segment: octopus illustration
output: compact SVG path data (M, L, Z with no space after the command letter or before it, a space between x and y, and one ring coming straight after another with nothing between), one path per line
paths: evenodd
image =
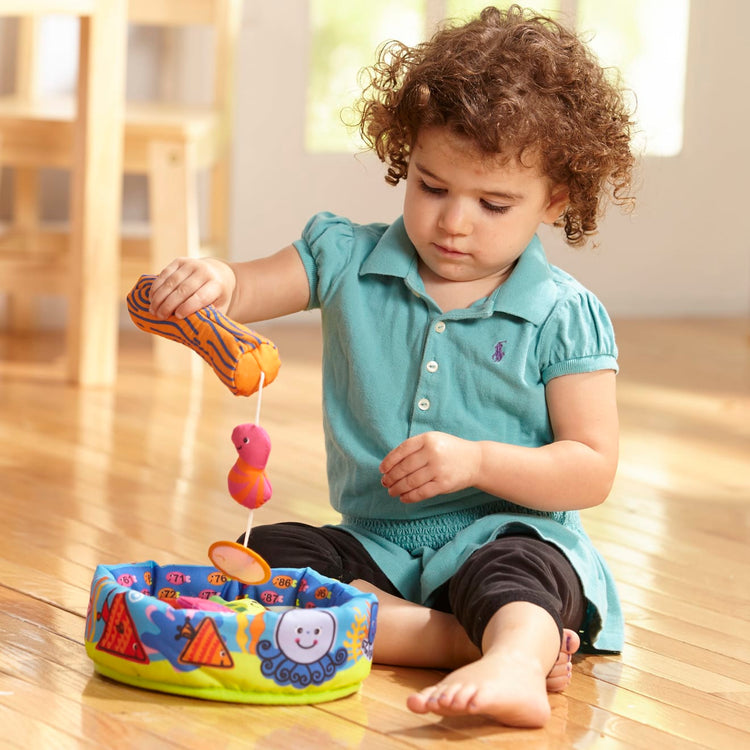
M276 626L275 635L276 647L270 640L262 640L258 643L257 652L262 661L261 672L281 686L289 685L302 690L311 684L318 685L332 678L338 668L347 661L347 652L343 647L333 651L336 638L336 620L331 612L319 609L290 609L282 614Z

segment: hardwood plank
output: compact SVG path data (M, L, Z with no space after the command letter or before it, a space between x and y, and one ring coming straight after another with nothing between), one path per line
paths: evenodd
M681 679L670 680L648 672L632 669L624 670L621 663L604 660L583 660L579 666L579 674L586 674L603 681L610 682L621 690L629 691L671 707L685 711L694 716L719 722L724 726L732 727L744 732L750 732L747 722L747 711L740 705L723 697L712 694L705 690L700 692L685 684Z
M4 703L9 697L14 695L13 691L5 689L4 675L0 672L0 718L0 722L3 727L11 727L12 731L3 737L3 748L25 750L34 747L59 748L98 748L96 741L81 738L48 725L35 717L30 717Z
M581 678L574 680L569 691L569 695L593 704L604 707L612 713L650 726L681 741L691 741L716 750L744 747L750 742L750 732L725 725L719 719L705 718L680 707L671 706L663 702L663 695L660 700L601 680L592 680L582 675Z
M206 740L196 738L208 731L220 733L224 740L293 741L307 743L316 738L325 744L312 746L352 746L341 742L343 738L371 739L377 744L378 734L348 720L338 721L334 714L318 716L318 707L265 707L249 705L226 705L143 691L113 682L94 674L92 665L83 648L83 618L59 611L53 621L49 618L55 609L44 603L32 601L16 593L4 594L0 587L0 634L4 643L3 662L0 672L16 712L28 718L37 708L30 699L30 690L36 684L31 666L39 662L44 672L46 690L55 695L85 695L88 713L80 716L60 702L61 708L45 716L45 731L75 737L80 730L79 720L95 724L107 723L106 732L116 736L120 722L127 723L129 714L137 715L139 728L147 730L142 736L134 731L122 734L124 747L135 741L153 747L161 736L169 737L166 747L199 748ZM342 717L350 717L359 698L355 697L337 702L342 706ZM307 725L315 725L312 733L304 730ZM261 731L249 728L259 724Z
M611 561L621 559L624 565L630 565L643 570L653 570L658 560L658 575L685 582L686 586L717 591L728 598L744 599L747 590L746 582L725 576L717 580L716 576L704 571L700 559L700 555L696 556L695 564L691 567L685 562L676 562L671 559L671 542L668 546L670 553L662 549L642 550L636 547L642 541L646 544L647 540L627 538L622 534L618 534L616 528L606 525L599 526L593 534L593 525L589 522L584 525L591 530L591 534L601 552ZM711 564L707 559L707 567Z
M97 676L83 648L83 625L94 567L100 562L155 559L159 562L207 563L206 548L215 539L236 537L244 528L244 510L229 499L225 477L235 457L227 436L237 423L253 419L255 400L232 398L204 366L202 378L155 375L150 366L148 336L123 332L118 381L112 390L77 388L65 383L62 342L52 334L22 338L0 335L0 509L4 530L0 560L0 717L10 729L2 741L9 747L98 747L125 742L129 746L203 748L220 738L227 746L417 748L436 745L579 748L732 748L750 745L750 589L750 475L747 471L748 419L750 404L750 328L745 321L627 321L618 327L622 365L619 390L622 431L622 467L609 501L583 514L585 527L610 564L620 588L626 620L626 644L622 655L575 657L573 682L564 695L550 696L554 716L544 730L524 731L499 727L478 718L454 719L413 715L404 708L407 695L439 678L439 672L375 666L359 694L336 702L301 707L263 707L213 703L139 690ZM263 420L273 439L270 470L275 498L256 515L256 523L298 520L318 524L338 519L328 505L320 408L320 336L314 326L262 327L280 347L283 363L280 378L264 393ZM692 362L689 346L702 355Z
M696 667L725 676L738 682L744 682L748 679L747 666L744 662L735 659L730 655L704 648L700 645L684 643L656 630L641 627L637 624L627 624L626 629L626 643L628 648L635 646L658 655L659 657L666 656L687 665L689 669Z
M626 646L626 657L614 656L605 656L585 661L576 656L575 665L579 664L584 671L589 671L593 674L598 664L607 665L617 665L616 669L623 670L623 665L627 666L628 672L645 672L656 677L676 682L697 691L716 695L737 692L741 694L748 690L750 684L748 676L743 676L742 665L733 661L740 678L728 676L721 668L722 662L707 662L711 666L692 664L686 660L682 651L666 651L662 653L644 648L629 639ZM606 672L596 672L597 676L603 676ZM610 681L614 682L612 675Z
M655 593L650 587L640 587L623 583L623 578L618 578L618 588L623 602L628 606L629 618L640 622L655 615L664 615L674 619L686 622L700 622L705 615L707 608L698 605L693 602L670 597ZM750 624L747 617L739 617L722 613L721 618L715 618L711 624L711 629L719 636L737 636L743 639L743 634L750 633Z

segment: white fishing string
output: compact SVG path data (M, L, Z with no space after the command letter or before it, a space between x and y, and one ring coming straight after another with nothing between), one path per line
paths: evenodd
M265 374L261 369L258 391L255 420L255 425L259 424L262 397L263 388L264 386ZM247 546L248 541L253 522L254 511L251 507L249 510L245 533L243 539L243 546Z

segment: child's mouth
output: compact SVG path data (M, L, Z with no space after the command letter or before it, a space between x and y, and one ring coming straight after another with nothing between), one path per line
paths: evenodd
M434 245L440 253L447 256L452 257L460 257L466 254L448 247L437 244Z

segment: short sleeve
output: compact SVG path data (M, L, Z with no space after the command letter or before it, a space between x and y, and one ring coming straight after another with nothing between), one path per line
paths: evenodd
M581 287L556 305L543 327L540 337L539 360L542 380L545 385L552 379L560 376L609 369L618 372L617 353L614 331L610 318L600 301L591 293Z
M313 309L321 306L335 281L340 275L350 260L353 244L353 228L351 222L345 218L325 212L315 215L309 220L302 233L302 237L293 243L301 259L307 274L310 288L310 299L307 309Z

